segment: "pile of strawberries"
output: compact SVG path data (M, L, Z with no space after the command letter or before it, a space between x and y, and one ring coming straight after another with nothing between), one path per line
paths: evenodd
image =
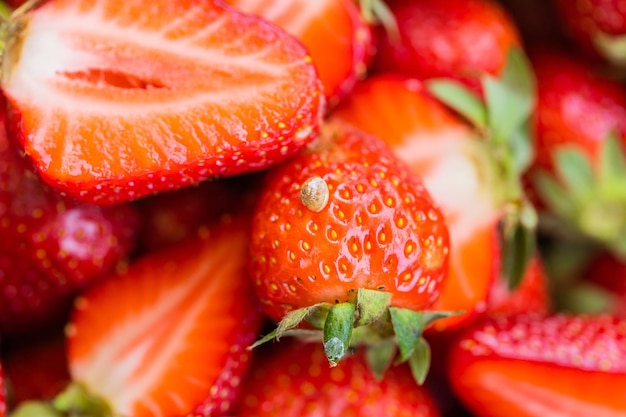
M16 0L3 7L0 126L0 417L292 417L504 417L614 417L626 415L626 39L626 11L617 0L74 0Z

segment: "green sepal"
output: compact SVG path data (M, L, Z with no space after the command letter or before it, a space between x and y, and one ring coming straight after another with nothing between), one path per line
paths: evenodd
M565 146L555 152L555 165L556 173L562 182L570 197L582 202L586 201L590 196L593 191L594 185L594 174L590 162L582 152L575 148Z
M612 185L617 184L621 192L623 192L626 186L623 181L626 179L626 157L619 137L613 132L611 132L603 143L600 149L600 160L598 176L599 180L603 183Z
M73 415L95 417L113 417L112 411L105 401L92 394L81 384L72 383L63 391L55 397L52 403L53 407L60 412L71 416Z
M400 354L398 362L405 362L410 358L418 342L422 335L423 330L425 326L424 313L403 308L391 307L389 310L391 315L391 319Z
M599 314L611 312L619 302L616 295L605 289L591 283L578 283L575 285L560 289L556 296L557 307L562 311L573 314Z
M566 189L561 186L555 179L546 172L541 170L535 173L533 177L533 183L538 192L550 211L554 213L560 217L572 220L575 216L575 209L570 202L569 194Z
M417 342L412 354L408 361L412 375L417 384L421 386L425 381L430 369L431 357L431 352L430 347L427 342L423 337L420 337Z
M525 204L521 209L517 209L513 215L516 217L512 220L505 218L504 223L501 225L500 236L502 248L502 260L501 275L506 281L509 290L514 290L521 282L530 261L535 254L537 249L537 240L535 231L537 226L537 214L534 208L529 204Z
M506 63L502 72L498 78L488 74L484 75L482 81L488 117L488 125L492 141L499 143L506 143L515 131L528 120L534 108L536 100L536 84L532 66L521 48L510 48L507 53Z
M63 417L64 415L53 407L53 406L47 403L38 401L27 401L22 403L9 415L12 417Z
M432 79L425 82L425 85L429 93L464 117L473 125L481 130L487 128L487 110L481 99L478 95L461 83L457 81L449 79Z
M512 158L513 172L518 176L522 173L526 172L532 163L535 157L535 150L531 138L530 118L528 120L513 131L509 139L509 152Z
M348 302L334 305L329 310L323 330L324 336L324 348L328 361L331 366L336 366L341 359L349 353L350 343L355 317L355 304Z
M356 316L355 327L369 325L377 321L389 308L391 301L391 294L387 292L365 289L359 289L357 293L356 310Z
M389 39L392 43L396 43L400 41L400 34L396 19L384 0L359 0L359 3L362 17L368 24L380 24L385 30Z
M283 319L278 324L276 329L264 336L248 347L248 350L252 350L259 346L275 339L278 340L288 331L298 326L316 306L312 306L298 309L288 312Z
M378 381L382 380L383 376L392 364L397 352L397 347L394 340L388 339L379 343L366 346L365 355L366 361L368 366Z

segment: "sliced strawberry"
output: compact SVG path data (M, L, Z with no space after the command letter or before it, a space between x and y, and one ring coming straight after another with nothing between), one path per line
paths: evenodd
M303 42L308 49L317 69L324 88L324 93L332 106L350 91L359 78L363 77L373 53L372 29L364 20L357 5L354 0L276 0L272 1L262 0L227 0L228 3L244 12L260 16L282 28Z
M103 208L63 199L37 177L30 164L7 138L4 126L4 111L0 116L0 333L6 337L31 335L63 325L73 297L97 279L112 272L115 267L129 256L134 247L141 222L136 209L127 203Z
M205 235L148 255L129 265L128 270L103 282L79 298L68 329L68 360L74 384L54 401L59 408L76 407L76 391L104 402L114 415L151 416L197 415L208 416L226 412L231 406L247 364L249 353L245 348L255 339L262 317L245 272L247 237L246 221L238 217L225 217L221 222L207 229Z
M107 0L95 3L87 0L58 0L48 2L28 13L13 17L11 31L15 34L4 53L2 87L10 102L13 131L45 180L62 191L83 200L104 204L137 198L160 190L179 188L214 175L227 176L265 168L294 154L313 138L324 110L324 99L314 65L305 48L293 37L261 19L243 14L214 0L159 0L151 2L148 8L143 0Z
M611 316L571 316L559 315L546 318L534 315L523 315L491 320L467 331L454 348L449 366L450 381L457 395L477 417L515 416L524 417L564 416L573 417L616 417L626 414L626 331L626 322Z
M240 400L237 409L239 417L316 417L320 416L365 417L439 417L440 413L431 393L426 389L415 384L409 369L405 364L391 367L381 380L377 380L367 367L364 350L359 351L334 368L329 368L325 362L324 350L318 344L289 341L273 345L256 357L244 382Z

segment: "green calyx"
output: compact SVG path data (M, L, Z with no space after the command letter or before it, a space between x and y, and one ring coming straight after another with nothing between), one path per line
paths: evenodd
M448 317L457 313L439 312L418 312L408 309L391 307L391 294L376 290L358 289L354 301L334 304L324 303L291 311L284 317L275 330L260 339L248 349L252 349L272 340L278 340L284 336L291 336L323 342L325 352L330 366L336 366L339 361L348 355L355 347L362 346L366 347L366 358L369 366L376 377L381 378L386 370L393 362L398 363L408 362L417 383L422 384L428 372L430 361L430 350L422 335L423 331L429 324L438 319ZM307 322L312 330L298 328L303 322Z
M72 383L68 387L49 403L37 401L29 401L22 404L11 414L11 417L112 417L113 414L106 402L88 392L86 388L80 384Z
M626 157L619 138L612 132L602 143L597 161L593 161L581 151L573 147L564 147L555 152L555 175L553 176L544 171L538 172L534 178L536 188L554 218L548 219L556 230L566 230L568 234L575 238L577 233L583 238L588 238L608 248L618 257L626 259Z
M472 124L482 139L476 146L480 146L484 161L480 161L486 169L486 181L490 183L496 204L502 211L501 235L503 250L502 276L506 278L511 290L519 283L525 271L527 263L535 252L535 234L538 218L534 208L525 195L521 177L531 163L534 156L529 130L529 123L536 101L536 83L531 64L521 49L511 48L508 53L506 63L498 78L488 74L483 75L481 83L484 94L484 99L459 82L447 79L435 79L425 82L429 92Z
M392 42L399 42L400 36L397 22L393 14L384 0L358 0L359 5L363 19L369 24L380 24L385 30L389 38Z

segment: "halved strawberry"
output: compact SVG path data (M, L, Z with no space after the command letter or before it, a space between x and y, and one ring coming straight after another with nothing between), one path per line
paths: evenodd
M479 417L517 416L522 417L564 416L573 417L618 417L626 414L626 322L613 316L574 316L560 315L545 317L534 315L520 315L500 318L488 321L468 330L458 342L453 350L449 364L449 378L455 392L474 414Z
M13 131L45 180L63 192L83 200L104 204L137 198L160 190L179 188L215 175L228 176L265 168L294 154L314 137L325 106L320 82L310 56L298 40L259 18L242 14L216 0L153 0L148 8L143 0L54 0L23 14L14 15L10 23L12 35L3 56L2 87L9 100Z
M247 220L237 216L227 216L205 230L204 235L147 255L130 264L128 269L94 287L78 299L67 331L68 359L73 383L53 401L52 406L59 410L77 409L88 415L99 415L104 411L117 415L141 417L149 416L216 415L226 412L231 406L247 364L249 353L245 348L255 339L262 316L245 271L247 240Z
M345 96L359 79L364 76L373 52L372 30L364 20L357 5L354 0L282 0L278 1L258 0L227 0L226 2L246 13L257 15L275 24L302 41L309 51L324 87L324 93L331 106Z
M141 223L138 213L131 204L122 204L106 207L83 204L62 198L39 178L29 162L6 136L5 125L5 113L0 110L0 335L7 337L31 335L64 325L72 298L96 280L110 273L132 253ZM0 102L4 104L4 99L0 96Z

